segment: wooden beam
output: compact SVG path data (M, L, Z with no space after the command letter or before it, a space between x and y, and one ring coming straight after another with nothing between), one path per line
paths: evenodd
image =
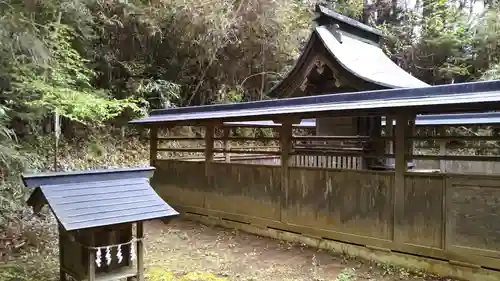
M136 224L136 228L137 246L137 281L144 281L144 243L142 239L144 238L144 235L143 222L137 222Z
M87 249L88 253L88 281L95 281L96 279L95 264L96 254L96 250L92 248L91 249ZM95 246L95 239L94 235L95 235L94 231L90 230L88 232L89 237L88 246L93 247Z
M60 281L65 281L67 280L66 276L66 272L63 270L64 260L65 258L63 245L65 244L65 240L67 236L64 229L61 224L58 224L59 244L59 263Z
M158 128L154 126L150 128L150 166L154 166L157 159L158 149Z
M280 158L281 164L281 186L282 194L284 195L281 199L281 207L282 211L286 207L288 203L289 181L289 167L290 155L292 143L291 138L292 140L292 124L293 123L290 122L282 124L280 134L281 160Z
M415 142L413 138L416 130L416 124L415 119L416 121L416 115L414 115L409 118L408 123L406 135L407 143L408 154L412 155L414 154Z
M212 125L207 125L205 128L205 151L204 149L205 157L205 175L208 176L210 175L210 170L211 164L213 160L214 140L214 126Z
M277 118L273 120L273 122L278 124L282 124L282 126L285 124L296 125L300 124L302 120L302 118L294 116L285 116L283 117Z
M206 148L158 148L157 151L166 152L189 152L187 153L205 152L206 150Z
M223 130L223 138L224 154L225 162L230 162L230 154L226 151L230 150L231 146L231 144L229 140L231 129L228 127L224 127Z
M265 147L257 146L252 147L233 147L230 150L215 148L211 150L212 154L217 153L235 153L242 154L247 153L252 154L258 153L275 155L279 155L281 154L279 150L276 150L280 147L275 147L277 149L273 150L263 150L267 149L275 148L274 147L264 146ZM208 150L205 148L159 148L158 151L173 152L196 153L206 152Z
M445 156L447 153L446 144L447 146L447 141L445 140L440 140L439 142L438 140L440 150L439 154L443 156ZM439 160L439 165L441 174L446 172L446 161L444 160ZM438 128L439 132L439 135L442 136L446 136L446 127L440 127Z
M394 135L394 127L393 120L394 120L393 116L386 116L386 136L389 137L393 137ZM389 154L393 154L394 152L394 141L391 139L387 141L386 153Z
M370 140L370 136L325 136L317 135L315 136L293 136L292 140L301 140L305 141L316 140L321 140L328 141L326 140L339 141L346 141L353 140L351 141ZM387 139L385 138L380 138L383 139Z
M204 138L200 137L190 137L180 136L176 136L174 137L171 136L167 137L157 137L157 140L160 141L183 141L204 140Z
M223 141L227 139L229 141L266 141L279 140L279 138L277 137L226 137L228 138L220 137L215 137L214 140L223 140ZM229 130L231 128L225 127L224 126L224 130L227 129Z
M230 150L224 150L216 149L218 150L213 150L213 153L225 153L244 154L255 154L274 155L281 155L281 152L276 150L275 151L267 150L238 150L234 149Z
M439 140L460 141L484 141L488 140L493 141L500 141L500 136L460 136L456 135L452 136L451 135L448 135L444 136L417 136L411 137L411 139L416 140Z
M464 155L408 155L407 159L409 159L432 160L461 161L466 161L471 162L469 161L486 162L500 162L500 158L497 156L486 156Z
M404 219L404 206L405 178L405 174L407 171L407 161L406 156L408 149L407 132L408 134L408 123L409 119L407 115L401 114L396 115L395 144L395 170L394 193L394 208L393 213L394 217L393 240L397 243L402 243L404 224L403 217Z

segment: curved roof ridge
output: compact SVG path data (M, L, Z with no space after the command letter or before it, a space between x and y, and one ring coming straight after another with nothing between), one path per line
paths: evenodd
M320 14L319 18L315 19L316 22L320 21L321 16L325 16L330 19L337 23L346 25L352 29L358 29L364 33L368 33L368 35L373 35L369 37L374 37L378 39L385 36L382 31L367 25L363 23L343 15L332 10L322 5L316 4L316 11Z

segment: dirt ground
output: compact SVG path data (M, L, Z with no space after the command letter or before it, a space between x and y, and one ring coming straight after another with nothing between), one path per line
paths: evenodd
M411 281L438 280L442 281L447 279L432 277L422 273L411 273L406 270L386 265L377 265L347 258L337 254L315 249L302 245L298 245L223 228L207 226L194 222L178 219L166 225L158 221L150 222L145 225L146 235L146 250L145 255L147 271L156 268L164 268L172 273L182 275L194 273L210 273L228 280L255 281L303 281L391 281L402 280Z

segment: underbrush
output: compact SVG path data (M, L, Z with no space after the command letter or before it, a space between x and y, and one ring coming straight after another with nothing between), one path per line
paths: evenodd
M29 192L22 187L20 171L10 171L10 175L3 180L0 189L0 281L43 281L56 280L58 263L57 230L56 221L46 207L41 214L36 215L24 204ZM108 134L103 137L92 134L83 139L69 141L61 140L58 151L57 164L58 171L82 170L102 168L134 167L145 166L149 163L149 151L145 141L135 137L122 138L117 134ZM54 170L54 157L53 142L51 137L36 137L28 142L20 144L19 152L25 159L25 172L32 173Z

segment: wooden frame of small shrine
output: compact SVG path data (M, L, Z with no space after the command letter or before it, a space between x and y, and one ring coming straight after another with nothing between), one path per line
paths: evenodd
M150 186L149 179L153 174L154 168L147 168L103 170L65 173L53 173L23 176L24 185L29 188L35 188L27 203L32 206L35 212L39 212L43 205L48 204L58 221L59 239L60 280L99 281L121 280L122 279L144 281L144 229L143 222L152 219L169 218L179 214L162 200Z

